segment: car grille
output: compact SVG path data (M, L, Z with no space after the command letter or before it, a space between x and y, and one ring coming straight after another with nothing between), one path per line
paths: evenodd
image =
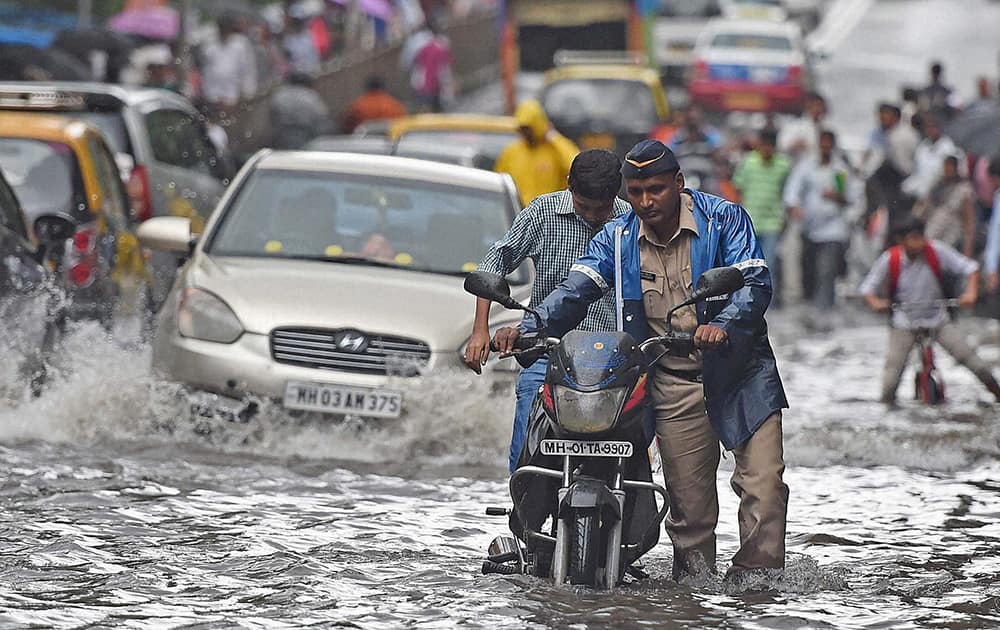
M337 347L336 339L342 330L304 329L274 329L270 336L271 352L274 360L280 363L320 369L370 374L413 376L429 363L431 351L428 345L419 341L399 337L366 335L367 347L359 353Z

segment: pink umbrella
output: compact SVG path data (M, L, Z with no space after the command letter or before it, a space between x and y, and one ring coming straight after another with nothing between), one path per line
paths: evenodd
M175 40L179 33L180 21L178 12L173 8L166 6L158 6L121 12L110 19L109 26L112 30L120 32L143 36L148 38L162 40Z

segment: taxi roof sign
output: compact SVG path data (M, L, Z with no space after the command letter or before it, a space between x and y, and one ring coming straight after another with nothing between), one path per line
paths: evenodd
M562 49L555 52L553 59L554 65L558 67L570 65L646 65L646 55L640 52L619 50L566 50Z

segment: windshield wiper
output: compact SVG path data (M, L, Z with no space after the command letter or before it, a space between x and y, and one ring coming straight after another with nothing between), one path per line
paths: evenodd
M373 259L361 256L321 256L299 255L286 255L282 256L273 256L273 258L326 262L382 267L398 269L407 269L405 265Z

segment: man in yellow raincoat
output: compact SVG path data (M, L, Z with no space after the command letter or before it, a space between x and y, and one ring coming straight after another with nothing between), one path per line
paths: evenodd
M510 173L518 188L522 203L525 207L537 196L565 189L571 163L580 150L573 142L557 132L551 125L540 103L535 100L526 100L519 105L515 113L521 137L506 147L497 159L494 170L501 173Z

